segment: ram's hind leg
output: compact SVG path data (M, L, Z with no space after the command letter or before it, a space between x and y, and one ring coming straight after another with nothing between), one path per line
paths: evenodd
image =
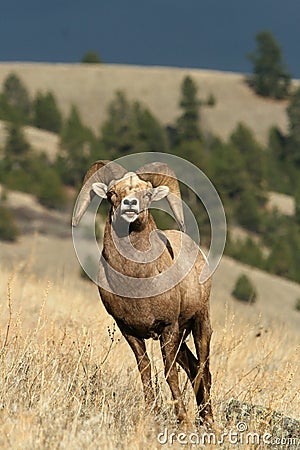
M213 419L210 396L211 380L211 375L209 366L210 341L212 332L208 310L197 315L195 319L192 331L198 360L197 374L193 384L200 418L207 423L212 423Z
M140 339L130 335L123 334L133 351L136 358L137 363L140 373L143 386L144 393L146 405L150 409L155 407L155 398L153 389L151 381L151 364L148 355L147 355L145 343L143 339Z
M197 359L190 350L185 342L183 342L180 347L180 349L177 356L177 361L180 365L185 371L192 384L194 384L195 379L197 375L198 369L198 361Z

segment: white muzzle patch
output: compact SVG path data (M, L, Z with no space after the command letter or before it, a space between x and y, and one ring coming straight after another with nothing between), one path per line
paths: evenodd
M122 218L126 221L130 223L134 222L137 218L139 213L139 201L136 197L132 196L126 196L122 201L120 207L120 213Z

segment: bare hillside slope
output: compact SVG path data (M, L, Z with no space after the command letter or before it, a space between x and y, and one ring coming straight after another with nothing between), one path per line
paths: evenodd
M213 94L218 102L213 108L203 107L201 118L204 128L226 139L236 125L240 121L244 122L254 130L259 140L266 141L269 127L275 124L285 131L287 124L285 111L286 101L277 102L260 98L253 94L247 85L242 74L204 70L160 67L149 67L114 65L20 63L0 63L0 86L9 73L15 72L23 80L32 96L39 90L44 92L50 89L56 95L59 105L66 116L72 104L78 105L85 122L96 130L105 118L108 105L117 90L124 90L130 99L137 99L145 103L164 124L172 123L178 115L178 105L180 86L184 76L191 75L198 85L200 98L205 100L209 94Z

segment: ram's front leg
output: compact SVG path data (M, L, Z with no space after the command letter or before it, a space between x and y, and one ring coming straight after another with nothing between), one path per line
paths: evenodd
M144 393L146 406L150 409L155 408L155 398L152 385L151 378L151 364L149 358L147 354L144 340L123 333L124 336L129 344L135 355L142 382L143 386Z
M176 360L180 343L180 337L179 333L178 326L171 326L166 328L165 328L163 332L160 337L160 342L161 348L165 369L165 376L171 390L175 405L175 409L177 417L179 422L188 422L187 417L187 413L183 402L182 397L180 390L179 385L178 373L176 365Z

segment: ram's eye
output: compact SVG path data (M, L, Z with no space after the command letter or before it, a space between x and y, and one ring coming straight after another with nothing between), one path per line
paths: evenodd
M151 192L146 192L144 195L144 197L150 200L152 196Z

